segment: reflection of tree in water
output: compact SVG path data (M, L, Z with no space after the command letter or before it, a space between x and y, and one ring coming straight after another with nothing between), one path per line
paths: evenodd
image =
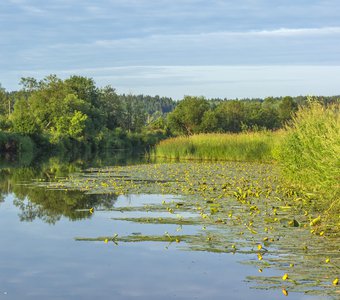
M11 192L10 189L10 180L9 182L10 173L9 169L0 169L0 204L5 201L5 196Z
M111 208L118 197L115 195L89 195L76 191L62 191L46 190L42 188L32 188L27 190L27 196L23 199L17 198L13 201L14 205L20 208L21 212L19 215L21 221L32 221L37 218L43 220L44 222L53 224L57 222L61 217L65 217L71 220L78 220L88 218L92 215L88 210L92 207L97 209L102 208Z
M42 188L34 188L24 183L30 183L34 180L53 181L58 179L58 177L65 177L70 173L80 171L84 166L81 160L74 163L62 163L58 160L54 158L47 163L43 164L38 167L10 168L0 168L0 203L4 201L6 195L13 193L15 197L12 203L22 211L19 216L21 221L32 221L37 218L49 223L54 224L64 216L71 220L77 220L92 217L88 209L92 207L97 208L111 208L118 197L115 195L89 195L83 194L77 191L60 191L46 190Z

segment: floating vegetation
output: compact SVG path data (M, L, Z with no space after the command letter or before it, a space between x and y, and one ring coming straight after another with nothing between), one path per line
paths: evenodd
M160 203L153 203L142 206L113 207L105 210L128 212L152 212L152 216L142 216L131 217L124 214L120 217L113 217L113 221L123 221L141 224L177 226L176 231L157 235L146 235L142 233L134 233L124 236L77 237L76 241L81 241L109 243L152 242L166 243L166 248L171 246L190 251L205 251L217 253L247 254L248 259L241 261L259 271L259 276L248 276L246 280L252 283L254 288L269 289L273 288L281 290L286 297L289 292L300 292L339 297L338 281L340 268L340 247L339 230L336 225L321 228L319 212L314 210L314 195L282 185L274 165L224 162L209 163L185 162L142 165L106 168L102 169L90 169L83 173L78 173L56 182L39 182L34 184L50 189L79 190L89 194L110 194L114 195L149 194L159 195ZM282 273L277 276L269 276L267 269L274 269ZM94 207L92 213L96 214L100 208ZM170 195L176 195L176 199L168 199Z

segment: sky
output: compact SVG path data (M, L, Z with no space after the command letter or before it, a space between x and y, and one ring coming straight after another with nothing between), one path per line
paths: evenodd
M20 78L29 76L41 79L50 74L55 74L61 78L77 75L92 77L98 86L112 85L120 93L144 94L166 96L181 99L185 95L227 98L310 95L340 95L340 1L335 0L138 0L0 0L0 83L7 91L20 89Z

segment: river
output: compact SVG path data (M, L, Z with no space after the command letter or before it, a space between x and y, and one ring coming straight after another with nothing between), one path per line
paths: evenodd
M332 280L339 275L339 242L312 235L303 225L308 220L284 203L271 202L262 204L279 195L273 192L278 189L278 185L268 187L268 182L277 180L272 166L236 163L199 163L189 162L151 163L136 155L132 159L121 154L108 160L77 160L66 162L59 158L51 158L39 164L23 166L12 164L3 165L0 171L0 239L0 299L204 299L336 299L340 294L337 286L332 285ZM330 256L331 264L322 263Z

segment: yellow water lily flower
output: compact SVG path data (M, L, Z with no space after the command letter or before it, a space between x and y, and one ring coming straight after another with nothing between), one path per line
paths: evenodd
M94 210L93 206L92 208L89 209L89 211L92 215L94 211Z
M288 296L288 291L287 290L283 288L282 291L282 293L286 296Z
M286 273L282 276L282 280L287 280L288 278L288 274Z
M339 278L335 278L332 283L334 286L338 285L339 281Z

